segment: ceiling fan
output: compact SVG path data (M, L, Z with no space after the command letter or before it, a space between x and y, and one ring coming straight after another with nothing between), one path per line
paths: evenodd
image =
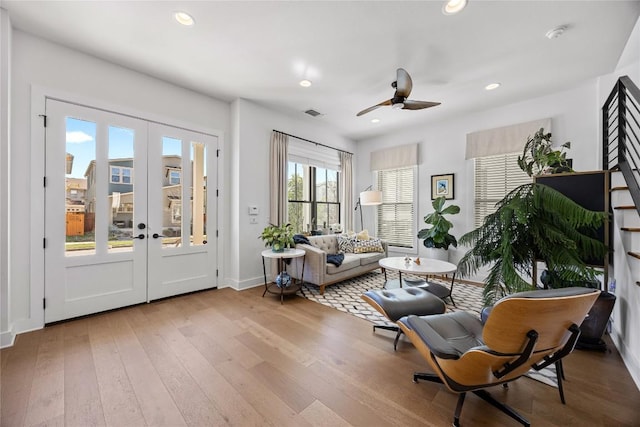
M417 110L440 105L440 102L433 102L409 100L408 99L412 89L412 81L410 76L407 71L401 68L397 68L397 80L390 84L396 90L393 98L382 102L378 104L360 111L356 116L360 116L376 109L382 106L390 106L395 109Z

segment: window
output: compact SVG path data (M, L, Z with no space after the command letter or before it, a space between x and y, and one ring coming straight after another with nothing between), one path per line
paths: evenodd
M117 184L132 184L132 168L127 167L115 166L110 166L110 182Z
M288 165L288 222L292 224L296 233L313 230L323 227L329 228L334 224L339 224L340 218L339 171L312 166L290 161Z
M181 224L181 220L182 210L181 201L172 201L171 204L171 220L172 224Z
M377 237L387 241L389 245L406 248L413 248L417 236L414 204L417 171L415 167L394 169L377 171L377 187L382 193L383 204L377 208Z
M169 185L179 185L181 181L181 175L180 171L176 170L169 170Z
M475 189L474 193L475 221L476 228L481 225L485 217L495 211L495 204L515 188L523 184L529 183L533 180L526 173L519 168L517 163L518 153L500 155L475 158Z

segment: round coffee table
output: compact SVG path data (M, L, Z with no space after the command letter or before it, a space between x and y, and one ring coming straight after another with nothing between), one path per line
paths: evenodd
M388 257L380 260L379 265L383 268L385 276L385 282L387 281L386 272L387 269L398 271L399 275L399 287L403 287L402 273L412 274L420 276L443 275L453 274L450 289L438 283L430 282L425 278L424 282L420 280L419 284L413 283L412 286L418 286L426 290L442 299L450 298L454 306L456 306L451 294L457 269L456 265L448 262L435 259L425 258L420 258L420 264L417 264L413 259L407 263L404 257ZM408 285L407 281L404 282Z

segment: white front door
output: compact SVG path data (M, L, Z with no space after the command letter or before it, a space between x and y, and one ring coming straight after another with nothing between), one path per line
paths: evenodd
M150 126L149 167L148 171L149 183L148 203L149 233L148 295L151 300L212 287L216 280L216 224L215 220L216 180L217 138L212 136L163 125L154 124Z
M215 230L216 197L215 190L217 138L153 123L140 119L56 100L47 99L45 215L46 248L45 253L45 319L47 323L139 303L162 297L216 286L216 244L208 244L206 230ZM212 177L211 185L207 185L207 171Z

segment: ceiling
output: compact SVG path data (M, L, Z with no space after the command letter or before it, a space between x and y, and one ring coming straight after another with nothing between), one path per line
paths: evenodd
M426 123L551 93L577 85L587 79L613 72L640 12L640 1L471 1L460 14L447 16L442 13L443 1L202 1L186 2L164 1L2 1L2 7L8 10L14 27L89 54L228 102L241 97L282 112L329 126L343 136L357 140L411 126ZM355 113L392 97L397 67L405 68L414 80L410 99L443 102L440 106L418 111L394 110L387 106L357 118ZM171 14L182 9L195 17L195 25L187 28L176 23ZM563 25L568 28L562 36L551 40L545 37L548 30ZM499 81L503 86L493 91L484 90L485 84ZM310 108L323 114L313 119L303 112ZM297 83L305 77L314 83L305 89Z

